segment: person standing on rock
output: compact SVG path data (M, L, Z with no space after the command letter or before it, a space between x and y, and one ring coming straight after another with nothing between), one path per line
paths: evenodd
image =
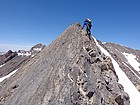
M90 19L88 17L84 22L82 29L83 27L83 30L86 25L87 36L88 34L89 38L90 40L91 30L90 32L92 25L92 23Z

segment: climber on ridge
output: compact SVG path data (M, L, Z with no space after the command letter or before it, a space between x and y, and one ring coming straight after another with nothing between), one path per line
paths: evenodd
M86 28L87 34L89 37L90 40L91 31L90 30L92 26L92 23L90 19L88 17L84 22L82 29L83 28L84 28L86 24Z

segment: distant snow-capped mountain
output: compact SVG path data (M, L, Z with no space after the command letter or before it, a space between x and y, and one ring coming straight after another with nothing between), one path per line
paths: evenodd
M17 52L18 56L32 56L32 57L39 52L45 47L45 45L39 44L38 44L34 46L29 50L30 51L20 50Z
M0 56L0 78L4 77L3 79L0 79L0 83L5 77L5 76L6 76L16 70L21 66L22 66L28 62L28 61L42 50L44 49L45 45L41 44L38 44L34 46L30 49L30 51L19 50L17 53L16 51L14 52L10 50L6 53L4 53L1 55Z
M0 55L4 54L4 52L0 52Z

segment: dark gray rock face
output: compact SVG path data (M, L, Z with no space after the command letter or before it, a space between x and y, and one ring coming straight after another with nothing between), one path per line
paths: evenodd
M2 55L0 55L0 78L4 77L5 76L14 70L18 68L21 63L22 62L26 59L24 58L18 57L17 53L16 52L12 52L10 49L8 52Z
M0 65L4 64L5 63L10 60L18 54L16 52L12 52L10 49L8 52L2 55L0 55Z
M14 57L10 60L3 65L5 66L0 67L0 78L1 78L7 75L13 71L19 68L22 64L26 63L26 61L30 58L28 57L21 57L16 55L15 57Z
M5 105L129 105L129 98L128 94L124 92L122 85L118 83L118 78L116 74L110 59L103 54L96 45L92 37L90 41L86 35L86 33L79 24L73 24L67 29L54 41L47 47L46 47L38 54L33 58L25 65L19 68L17 72L8 79L0 83L0 104Z

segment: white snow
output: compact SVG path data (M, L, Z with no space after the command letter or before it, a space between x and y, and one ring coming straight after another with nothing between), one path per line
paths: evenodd
M2 64L1 66L0 64L0 68L4 66L6 64Z
M110 57L111 59L116 72L119 78L119 83L123 85L124 89L124 91L128 93L130 97L130 105L140 105L140 94L138 90L136 88L132 83L121 69L119 66L119 64L113 59L109 53L110 52L107 52L104 48L100 46L94 37L93 37L96 43L96 44L105 55Z
M1 78L0 77L0 82L1 82L7 78L8 78L15 73L15 72L19 69L15 70L9 74Z
M20 56L30 56L32 54L28 52L24 53L17 53L19 57Z
M34 48L33 50L37 51L41 51L43 49L41 48Z
M136 71L140 71L140 69L139 66L140 68L140 63L138 61L137 63L136 56L131 53L132 54L127 53L123 52L125 53L122 53L128 61L128 62Z
M6 52L0 52L0 55L2 55Z
M35 55L31 55L32 59Z
M114 49L118 52L121 52L117 50L119 49Z
M140 77L128 66L123 62L122 63L132 71L134 75L140 79Z
M102 42L102 44L106 44L108 42Z

